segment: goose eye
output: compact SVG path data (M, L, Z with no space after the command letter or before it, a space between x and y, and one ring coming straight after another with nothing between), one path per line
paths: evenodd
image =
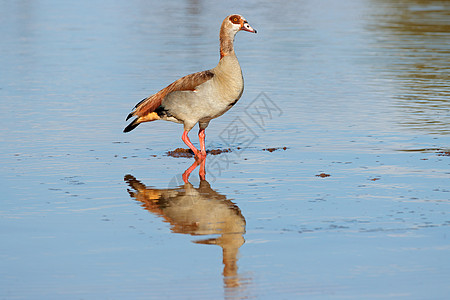
M229 20L234 24L239 24L240 22L240 18L237 16L231 16Z

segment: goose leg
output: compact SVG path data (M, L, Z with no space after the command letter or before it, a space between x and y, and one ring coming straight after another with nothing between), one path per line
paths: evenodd
M198 134L200 143L201 151L201 155L205 157L206 157L207 153L206 155L205 140L205 129L200 128L199 132Z
M188 136L188 131L185 130L183 133L182 138L183 142L192 150L196 157L199 152L191 142Z

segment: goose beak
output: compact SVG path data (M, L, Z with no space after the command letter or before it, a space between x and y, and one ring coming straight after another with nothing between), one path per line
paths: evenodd
M248 31L248 32L257 33L257 31L251 27L247 21L244 21L243 26L242 24L241 30Z

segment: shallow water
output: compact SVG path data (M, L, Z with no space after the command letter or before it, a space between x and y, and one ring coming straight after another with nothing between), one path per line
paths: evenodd
M51 0L4 2L0 11L0 97L1 101L0 170L2 193L0 208L0 299L295 299L445 299L450 292L450 244L448 239L450 187L450 43L450 7L448 1L273 1L210 3L198 1L147 2L143 1L79 1L75 4ZM240 102L224 116L212 121L207 130L207 149L233 149L229 152L207 157L206 180L200 180L197 167L185 184L181 175L195 160L169 157L166 152L182 146L180 125L166 122L146 123L131 133L123 135L124 119L136 102L183 75L213 67L218 61L218 28L224 16L232 12L242 13L259 34L239 33L234 44L244 73L246 88ZM190 133L193 144L198 144L195 129Z

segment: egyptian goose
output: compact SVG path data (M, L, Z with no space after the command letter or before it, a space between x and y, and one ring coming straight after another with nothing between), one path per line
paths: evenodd
M184 124L182 139L187 146L191 149L197 158L206 158L205 139L205 130L211 120L220 116L230 109L239 99L243 93L244 85L242 73L239 63L235 54L233 44L236 33L241 30L257 33L241 15L233 14L225 18L220 29L220 59L218 65L213 69L195 73L182 77L155 94L144 99L137 104L127 118L136 117L123 131L128 132L137 127L140 123L158 120L164 120ZM198 123L199 125L199 138L201 151L197 150L188 137L188 132Z

